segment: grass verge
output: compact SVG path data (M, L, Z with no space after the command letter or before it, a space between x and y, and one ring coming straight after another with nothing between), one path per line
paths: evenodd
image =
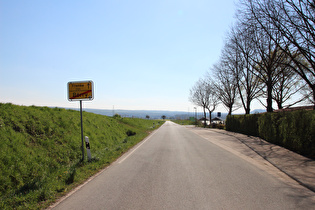
M65 194L78 185L82 183L89 177L108 165L115 160L130 148L142 140L153 130L162 125L164 121L111 117L85 112L83 114L84 135L89 137L92 156L92 162L81 161L82 155L80 129L80 115L78 111L57 108L39 107L32 106L30 107L7 104L0 103L0 137L1 141L0 160L0 193L1 197L0 202L0 209L40 209L48 206L61 196Z
M180 125L195 125L195 121L187 120L171 120L171 121Z

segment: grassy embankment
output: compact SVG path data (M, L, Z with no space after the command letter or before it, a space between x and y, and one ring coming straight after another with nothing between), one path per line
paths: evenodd
M0 202L0 209L34 209L46 207L57 198L63 195L95 173L108 165L120 156L131 147L147 136L149 132L160 126L164 121L110 117L83 112L84 134L89 137L92 156L92 162L85 161L81 162L82 155L80 129L80 115L78 111L68 110L57 108L16 106L11 104L0 104L0 137L1 141L0 158L0 193L1 197Z

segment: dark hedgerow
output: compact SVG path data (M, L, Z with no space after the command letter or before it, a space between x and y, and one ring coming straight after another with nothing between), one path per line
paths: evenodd
M259 115L258 114L255 114L251 115L231 115L227 116L226 125L226 130L230 131L237 132L245 134L254 136L258 136L259 135L258 131L258 127L257 120Z
M313 110L308 111L304 110L297 110L299 111L286 112L268 113L252 115L233 115L227 117L226 125L226 129L229 131L237 132L249 135L258 136L270 142L287 148L300 154L313 158L315 158L315 111Z

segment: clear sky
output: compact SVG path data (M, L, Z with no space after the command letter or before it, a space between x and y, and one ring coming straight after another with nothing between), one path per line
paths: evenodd
M196 81L205 74L214 63L218 61L224 42L225 35L234 21L235 9L235 2L230 0L90 0L0 0L0 102L9 102L21 105L72 107L77 108L79 103L67 101L67 82L72 81L90 80L94 81L95 95L93 102L84 102L84 108L117 109L193 111L193 105L188 101L189 91Z

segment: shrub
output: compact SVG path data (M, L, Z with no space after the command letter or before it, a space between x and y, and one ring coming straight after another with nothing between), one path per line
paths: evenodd
M136 132L135 132L131 130L127 130L126 133L127 136L132 136L136 135Z
M210 125L211 128L223 129L226 127L224 126L226 125L222 124L213 123L211 124Z
M251 115L233 115L227 116L226 125L226 130L230 131L237 132L245 134L254 136L258 136L258 123L257 121L259 116L258 114L255 114Z
M237 132L239 131L238 129L240 126L240 121L238 119L238 115L228 115L226 119L226 130L229 131Z
M116 113L113 117L115 119L121 119L121 115L120 115Z
M290 149L304 155L315 157L315 111L310 111L300 110L293 112L281 113L281 118L279 118L279 128L278 132L279 134L278 138L281 142L281 144Z
M287 112L269 113L249 115L233 115L227 117L226 126L226 130L230 131L237 132L249 135L258 136L270 142L287 148L300 154L313 158L315 158L315 111L297 110L299 111Z
M280 116L276 113L265 113L261 115L258 120L259 130L259 136L264 139L268 140L270 142L277 144L281 144L281 142L279 140L279 124Z

